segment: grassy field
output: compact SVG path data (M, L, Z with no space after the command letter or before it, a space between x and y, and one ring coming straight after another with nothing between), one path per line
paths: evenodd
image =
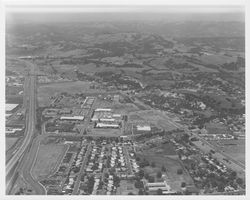
M215 64L220 65L224 63L230 62L234 62L236 61L236 57L231 57L223 55L216 54L216 55L214 54L210 54L212 55L203 55L198 58L199 59L204 63L207 64Z
M53 96L57 93L65 92L70 93L84 93L84 92L88 93L95 92L99 92L98 90L94 89L95 90L89 89L90 84L91 84L90 82L76 81L75 82L57 83L55 83L47 85L43 85L38 88L38 99L39 105L48 105L50 101L49 97L52 96ZM102 92L104 91L99 91Z
M6 137L5 142L6 147L5 150L7 151L17 142L18 138L12 137Z
M227 130L226 126L222 124L218 123L214 123L210 122L212 123L206 123L206 129L207 129L209 134L227 134L228 131Z
M136 114L141 116L144 120L156 125L158 127L160 127L166 130L166 131L170 131L175 129L179 127L180 127L180 125L173 121L172 118L169 117L162 112L158 111L148 110L150 111L146 111L136 112Z
M32 174L34 178L39 180L40 179L45 177L51 173L58 165L62 158L67 148L67 146L63 145L59 145L52 144L48 145L40 145L35 163L31 171Z
M245 140L222 140L217 142L215 141L210 142L214 145L218 146L223 152L229 155L235 159L236 160L240 162L245 164Z
M122 134L122 130L120 129L102 128L104 129L100 128L96 128L92 129L92 135L95 136L101 136L112 137L116 137L121 135Z

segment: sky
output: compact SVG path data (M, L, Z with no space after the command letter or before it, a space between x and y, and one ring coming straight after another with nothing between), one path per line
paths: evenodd
M54 22L59 21L57 22L82 21L92 21L129 20L159 20L178 21L189 20L230 21L244 21L244 6L169 6L165 5L161 6L158 5L142 6L89 6L84 6L6 6L6 18L7 22L18 21Z

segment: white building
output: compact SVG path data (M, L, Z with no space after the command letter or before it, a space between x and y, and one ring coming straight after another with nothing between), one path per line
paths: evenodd
M84 120L84 116L62 116L61 115L60 120L76 120L79 121L77 120L81 121Z
M147 125L144 126L138 125L136 127L138 131L151 131L151 127Z
M101 123L97 123L96 126L96 128L119 128L119 125L117 124L109 124Z

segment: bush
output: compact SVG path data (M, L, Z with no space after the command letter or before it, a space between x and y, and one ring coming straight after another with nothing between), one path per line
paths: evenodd
M184 182L182 182L181 185L181 187L186 187L186 183Z
M161 170L162 172L166 172L166 167L164 166L162 166Z

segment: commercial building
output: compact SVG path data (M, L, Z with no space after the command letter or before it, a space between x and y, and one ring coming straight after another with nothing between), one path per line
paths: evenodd
M146 185L148 189L148 191L152 194L153 194L159 190L159 189L163 191L161 192L165 193L163 194L172 193L170 186L166 183L166 181L162 182L148 183Z
M111 123L113 124L100 123L96 123L95 127L98 128L119 128L120 127L119 124L115 124Z
M104 112L111 112L113 110L109 108L97 108L96 110L95 108L95 112L101 112L99 111Z
M60 120L76 121L80 121L84 120L84 116L62 116L61 115Z
M143 125L137 125L136 127L138 131L151 131L151 127L147 125L141 126Z

